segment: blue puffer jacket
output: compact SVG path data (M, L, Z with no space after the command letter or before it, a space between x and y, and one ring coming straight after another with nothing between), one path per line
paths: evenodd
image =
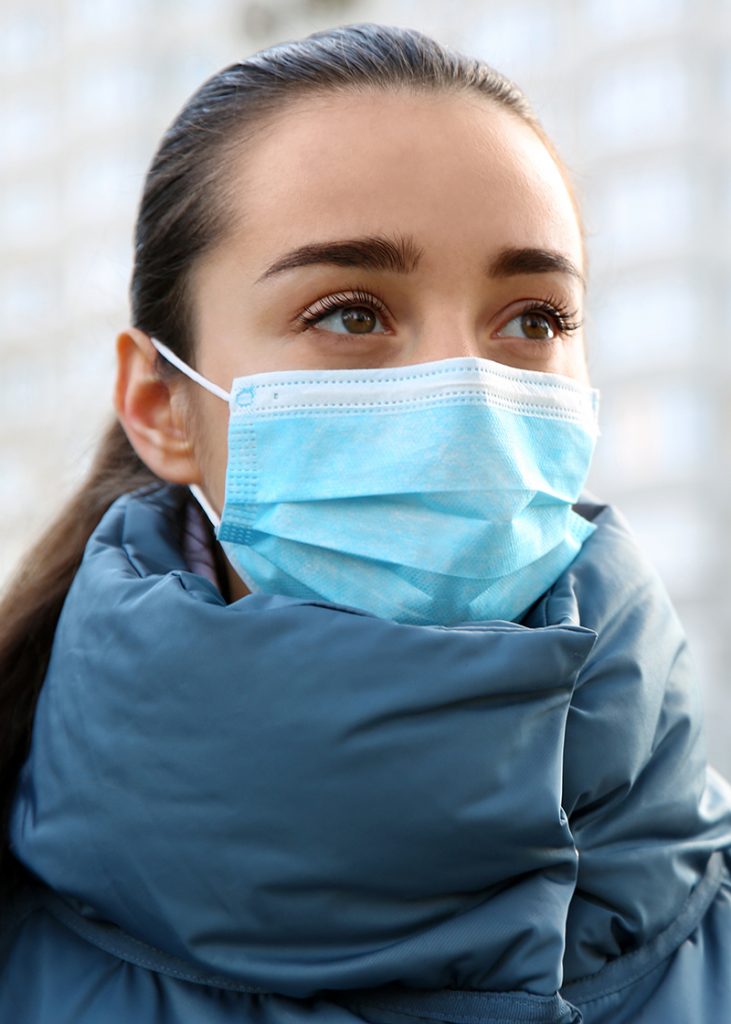
M214 585L187 569L179 540L183 490L165 487L118 500L92 537L61 618L10 825L14 852L36 878L4 912L0 941L0 1024L211 1024L303 1022L604 1022L617 1024L721 1024L731 1021L731 794L716 774L706 774L697 704L683 636L664 591L614 511L593 505L580 510L598 526L573 564L521 623L487 622L452 628L405 626L342 607L258 594L227 605Z

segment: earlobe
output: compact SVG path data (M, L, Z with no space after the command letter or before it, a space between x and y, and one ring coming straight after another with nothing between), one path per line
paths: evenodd
M140 458L157 476L174 483L188 484L201 482L199 468L188 432L181 395L162 378L156 368L157 354L147 334L135 328L128 328L117 337L117 375L114 392L114 404L121 423L131 444Z

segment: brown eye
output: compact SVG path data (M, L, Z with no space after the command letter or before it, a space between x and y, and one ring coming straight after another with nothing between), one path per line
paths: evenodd
M376 325L377 319L373 311L363 307L352 307L341 310L341 315L342 323L350 333L368 333L372 332Z
M372 309L366 306L348 305L340 302L331 312L307 317L307 322L312 326L339 334L361 335L375 333L384 333L385 329L379 315Z
M525 336L533 340L551 340L555 335L553 328L546 316L535 312L523 314L520 318L521 326Z
M557 335L556 328L550 316L537 310L529 310L514 317L502 328L497 333L497 337L514 337L541 342L552 341Z

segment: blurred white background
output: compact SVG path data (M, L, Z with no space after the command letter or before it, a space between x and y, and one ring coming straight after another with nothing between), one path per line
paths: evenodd
M724 0L463 0L458 4L420 0L24 0L3 0L0 19L0 487L3 511L0 582L84 473L101 426L110 417L114 338L128 322L127 291L135 210L147 164L166 125L205 76L265 45L334 24L368 20L415 26L506 71L524 88L569 166L584 205L591 273L588 335L594 381L603 391L602 430L590 488L622 508L666 581L690 637L703 690L712 760L731 777L731 539L731 336L731 131L731 3Z

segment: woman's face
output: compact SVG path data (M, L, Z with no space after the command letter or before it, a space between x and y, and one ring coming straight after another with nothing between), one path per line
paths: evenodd
M311 97L294 105L257 137L234 167L233 213L229 235L198 264L192 282L197 370L226 389L234 377L275 369L356 368L395 366L463 356L478 356L514 366L587 380L582 337L583 261L581 233L567 188L555 163L534 132L513 115L477 96L372 92ZM224 501L228 411L226 404L194 386L200 474L204 490L219 511Z

